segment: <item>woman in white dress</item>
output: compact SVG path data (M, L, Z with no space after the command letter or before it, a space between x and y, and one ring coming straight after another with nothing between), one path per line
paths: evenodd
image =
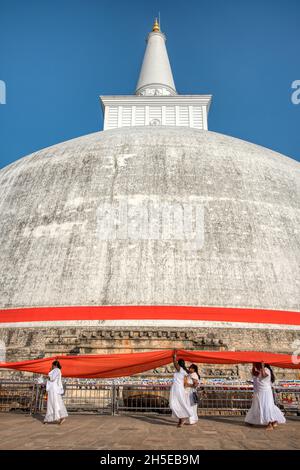
M188 402L190 405L192 413L192 416L189 417L189 424L192 425L196 424L198 421L198 401L195 401L195 394L197 394L197 388L199 384L200 378L197 365L191 364L188 369L188 374L184 380L184 384Z
M48 395L47 402L47 410L46 415L44 420L44 424L56 422L61 425L65 420L68 415L67 411L62 398L64 391L61 378L61 366L58 360L52 363L52 370L49 372L46 386L46 390Z
M169 401L172 412L172 416L178 419L178 427L182 427L186 419L187 419L193 416L193 413L191 407L188 402L186 391L185 393L184 381L188 374L184 361L185 360L179 359L177 363L176 354L174 352L173 361L176 371L174 374L173 383L170 392L170 397Z
M245 418L245 422L252 425L265 425L268 431L276 427L279 423L281 424L286 422L284 415L279 408L275 405L272 388L272 384L275 380L274 373L269 365L262 363L255 363L252 370L253 384L253 396L252 405Z

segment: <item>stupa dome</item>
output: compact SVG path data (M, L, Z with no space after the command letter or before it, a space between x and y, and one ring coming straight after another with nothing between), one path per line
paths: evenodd
M257 308L287 310L300 310L300 257L299 234L300 166L298 162L261 146L210 131L178 127L148 126L123 128L87 135L38 151L11 164L0 171L0 266L0 308L78 305L183 305ZM118 236L106 240L99 225L99 209L108 204L118 208L123 200L130 207L168 204L176 208L192 203L203 210L203 238L201 245L191 248L185 239L175 238Z

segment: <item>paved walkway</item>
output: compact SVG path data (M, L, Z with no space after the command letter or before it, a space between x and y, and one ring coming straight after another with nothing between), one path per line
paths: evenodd
M119 416L73 415L62 425L43 425L40 417L33 417L17 414L1 413L0 418L0 449L14 450L19 449L61 449L102 450L113 449L118 450L143 449L183 449L226 449L300 449L300 418L290 418L286 424L272 431L245 426L242 417L207 417L201 418L196 426L186 426L181 429L177 429L174 421L170 416L152 415L127 415Z

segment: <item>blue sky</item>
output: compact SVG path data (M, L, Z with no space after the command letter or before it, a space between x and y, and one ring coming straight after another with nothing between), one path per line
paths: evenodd
M7 103L0 106L0 167L36 150L66 140L102 129L102 117L98 96L102 94L130 94L134 91L144 51L146 34L150 31L154 17L160 10L162 27L167 36L167 45L177 90L181 93L213 93L213 103L209 117L209 129L248 140L273 149L300 161L300 105L293 105L291 83L300 78L300 0L159 0L0 0L0 79L6 82Z

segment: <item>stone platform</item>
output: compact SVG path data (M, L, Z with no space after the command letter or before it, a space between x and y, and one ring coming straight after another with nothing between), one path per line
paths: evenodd
M248 427L244 423L244 417L209 417L201 418L196 426L188 426L178 429L174 420L170 416L150 415L126 415L121 416L77 415L70 416L62 426L42 424L42 417L34 417L17 414L0 414L0 449L14 450L18 449L29 450L67 450L71 449L90 450L127 450L136 449L205 450L248 450L271 449L295 450L300 448L300 418L290 417L286 424L272 431L267 431L263 428Z

